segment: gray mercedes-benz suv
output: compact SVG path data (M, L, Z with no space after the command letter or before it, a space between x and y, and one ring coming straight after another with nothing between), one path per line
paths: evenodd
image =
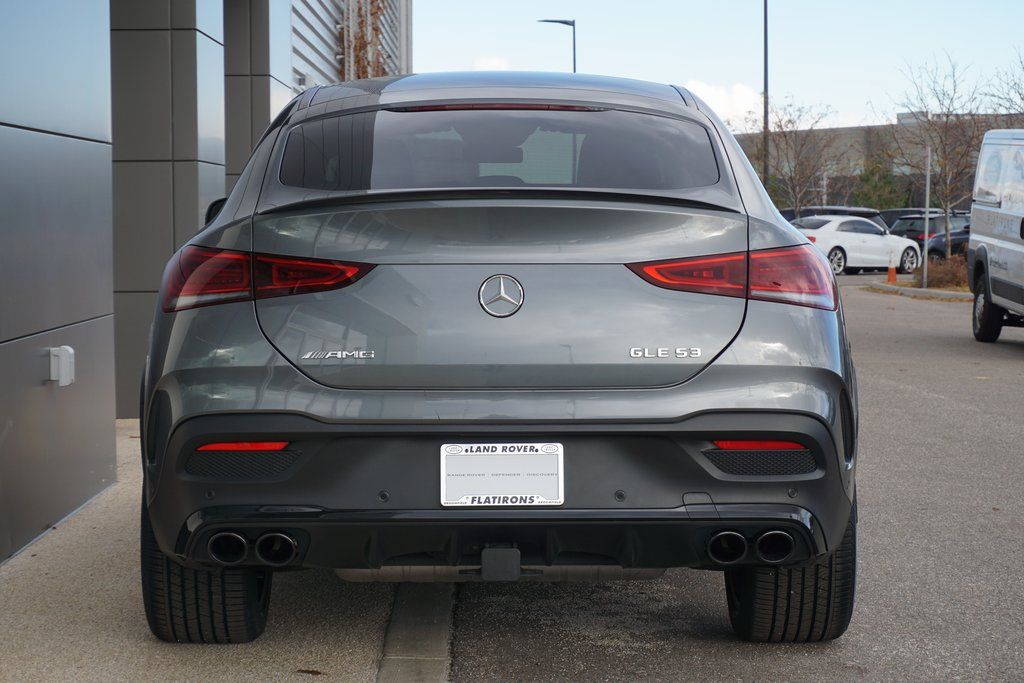
M141 393L144 484L141 524L143 596L150 627L161 640L242 643L265 630L273 572L323 566L360 580L648 577L673 566L724 570L731 622L740 638L757 641L819 641L841 636L849 622L854 599L856 387L836 284L825 259L777 213L732 135L702 101L682 88L630 80L559 74L475 73L404 76L313 88L292 101L270 126L217 216L170 260L164 276Z

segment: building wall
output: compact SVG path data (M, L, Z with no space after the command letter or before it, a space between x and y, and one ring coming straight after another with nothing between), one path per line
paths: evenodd
M298 92L312 86L338 82L340 78L338 67L339 39L339 27L347 2L342 0L291 0L292 22L292 73L291 84Z
M113 249L117 408L118 417L137 417L139 383L147 347L147 339L163 269L169 257L203 225L206 207L233 187L252 149L272 119L297 93L312 86L341 80L339 40L347 7L362 0L109 0L111 15L113 137L114 245ZM385 3L387 68L406 71L411 65L410 0L377 0Z
M114 237L113 253L117 408L118 417L137 417L139 384L146 356L148 333L165 264L175 250L192 237L203 224L207 205L224 194L225 162L225 65L223 7L217 0L110 0L111 22L110 40L112 64Z
M291 0L224 0L225 39L226 191L233 187L254 146L271 120L293 97L293 57L292 53L293 17Z
M111 290L111 162L109 14L107 0L51 0L44 3L6 3L0 31L0 111L0 297L0 562L115 480L112 294ZM64 388L49 380L49 347L68 345L75 350L76 379ZM47 45L42 52L38 43L44 26Z

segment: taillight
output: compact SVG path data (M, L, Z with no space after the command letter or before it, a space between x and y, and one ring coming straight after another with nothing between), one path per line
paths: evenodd
M812 243L816 243L816 237L812 235L806 235L807 239Z
M371 266L333 261L302 259L256 254L254 258L255 266L255 293L256 299L327 290L340 288L350 284L369 271Z
M749 252L749 298L788 303L830 310L835 310L837 302L833 273L817 250L809 245L756 251Z
M307 259L187 246L170 263L165 274L163 288L163 310L167 312L176 311L215 304L337 289L353 283L372 269L373 265L320 259Z
M739 252L712 256L707 256L677 260L632 264L626 264L630 269L652 284L669 289L702 293L741 297L746 296L746 253Z
M251 257L248 253L189 246L185 248L171 261L165 274L163 308L167 312L252 298Z
M606 111L608 108L585 105L558 104L539 102L457 102L454 103L388 107L388 111L413 112L456 111L471 110L531 110L554 111Z
M626 264L629 268L651 284L670 289L772 301L832 310L836 308L835 281L830 269L817 250L809 245L788 247L636 264Z

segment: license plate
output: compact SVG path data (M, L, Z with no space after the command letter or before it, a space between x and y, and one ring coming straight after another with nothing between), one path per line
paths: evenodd
M563 446L559 443L536 442L532 443L443 444L440 449L441 481L441 505L446 506L518 506L561 505L564 501Z

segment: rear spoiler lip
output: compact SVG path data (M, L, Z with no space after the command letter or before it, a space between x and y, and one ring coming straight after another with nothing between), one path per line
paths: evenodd
M747 214L734 208L690 198L632 192L590 190L537 188L458 188L454 189L425 189L388 191L366 191L300 200L279 205L256 212L256 216L279 214L302 209L340 207L383 202L476 199L570 199L664 205L724 212L742 216Z

